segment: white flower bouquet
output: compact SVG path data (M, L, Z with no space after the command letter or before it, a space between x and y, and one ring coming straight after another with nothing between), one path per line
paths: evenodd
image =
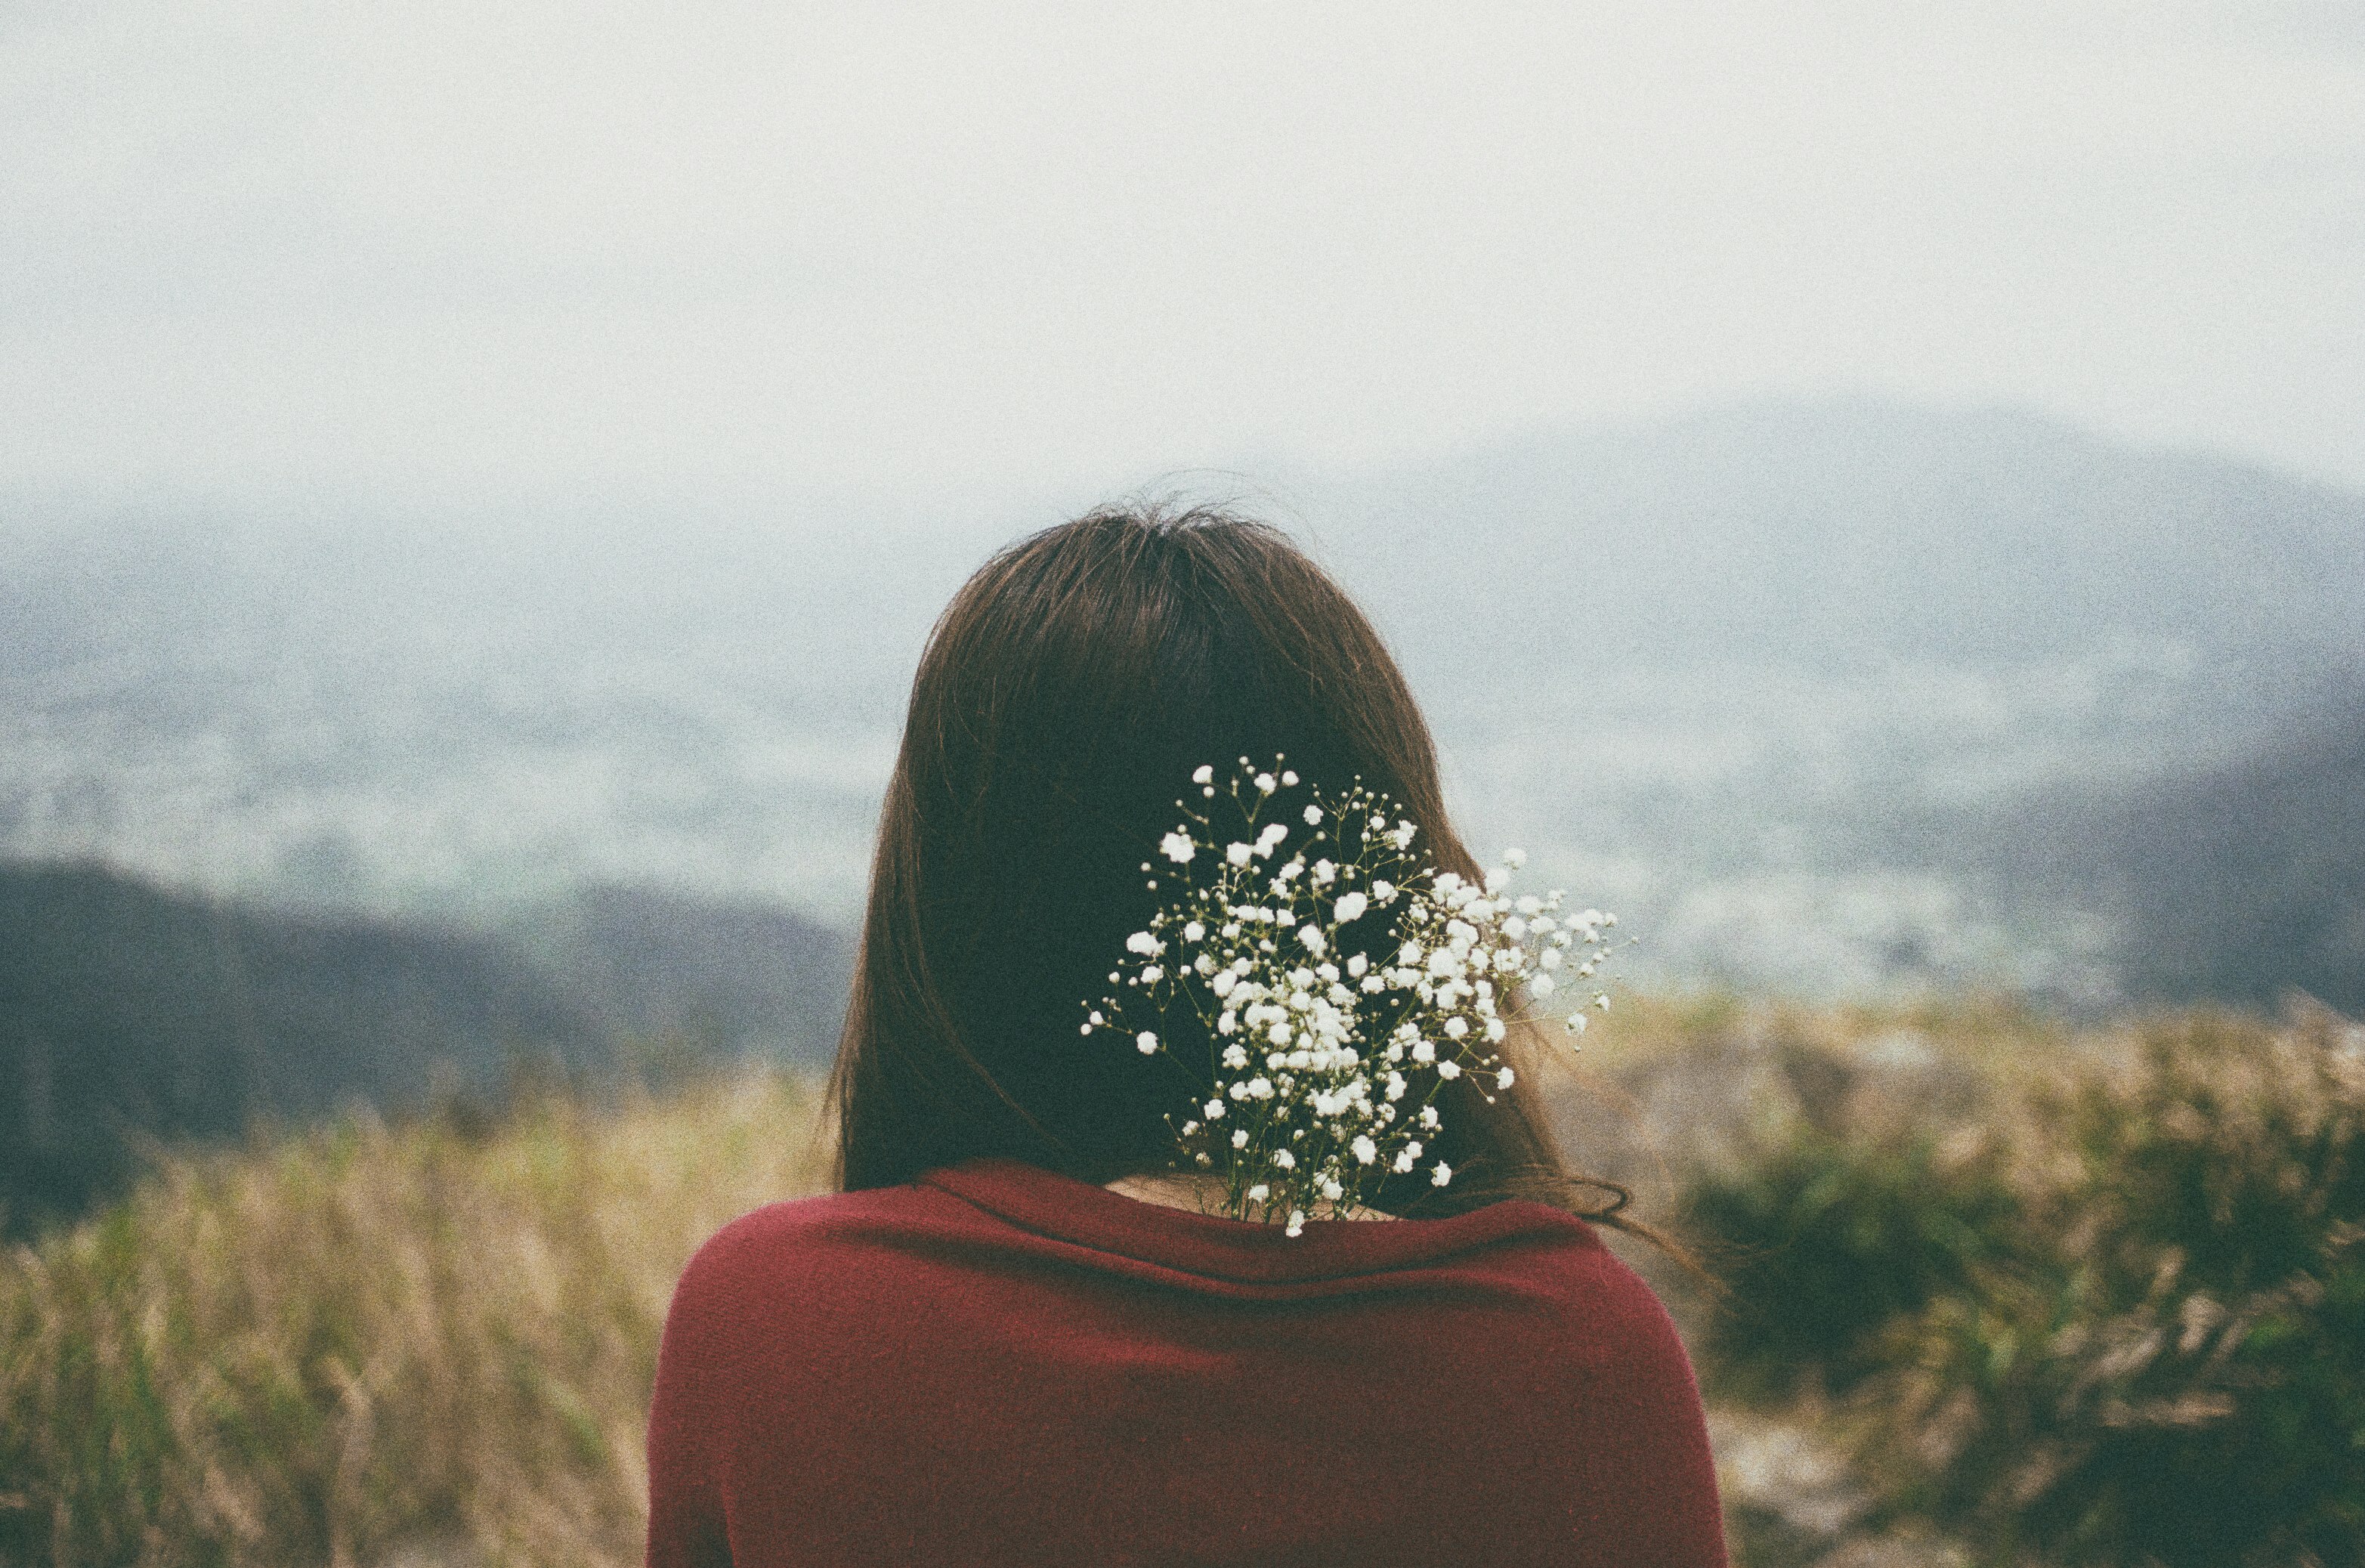
M1512 849L1479 885L1431 866L1415 846L1417 826L1360 781L1336 797L1306 784L1277 757L1269 770L1243 759L1222 791L1209 765L1192 775L1203 806L1176 802L1185 820L1160 841L1163 862L1144 862L1149 889L1171 894L1126 945L1129 967L1110 972L1111 995L1087 1006L1082 1033L1115 1032L1145 1055L1166 1053L1175 1014L1198 1019L1207 1045L1209 1096L1171 1124L1185 1168L1215 1173L1224 1187L1223 1212L1240 1219L1282 1219L1294 1237L1310 1215L1351 1213L1390 1179L1425 1171L1437 1187L1450 1184L1454 1171L1432 1153L1442 1123L1436 1101L1441 1086L1467 1074L1488 1099L1515 1081L1499 1051L1512 1024L1544 1011L1565 984L1591 991L1585 1005L1607 1011L1608 993L1586 987L1609 952L1602 935L1617 919L1594 908L1566 914L1562 892L1512 897L1504 889L1525 857ZM1239 815L1242 837L1215 829L1216 812ZM1554 1020L1581 1035L1587 1019L1583 1006Z

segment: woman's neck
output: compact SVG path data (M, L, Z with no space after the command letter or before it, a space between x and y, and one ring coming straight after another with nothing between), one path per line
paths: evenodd
M1220 1215L1225 1211L1226 1187L1213 1178L1165 1174L1127 1176L1104 1184L1107 1190L1138 1201L1209 1215ZM1361 1206L1335 1212L1324 1204L1307 1215L1311 1219L1395 1220L1397 1216Z

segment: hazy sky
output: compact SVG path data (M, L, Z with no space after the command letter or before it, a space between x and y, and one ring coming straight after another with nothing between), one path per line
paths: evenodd
M2019 0L1934 6L1718 0L1500 5L1127 4L936 6L0 0L0 493L255 501L319 496L462 509L488 499L843 494L897 505L1139 478L1176 465L1335 464L1425 454L1523 429L1776 392L1862 391L2034 408L2140 439L2212 447L2365 485L2365 9L2354 0Z

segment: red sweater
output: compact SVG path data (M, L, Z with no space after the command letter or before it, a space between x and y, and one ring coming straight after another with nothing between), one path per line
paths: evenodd
M1445 1220L1310 1223L1303 1235L1152 1205L1021 1164L979 1160L902 1186L772 1205L735 1221L703 1246L680 1280L665 1332L648 1439L652 1568L797 1564L1581 1564L1684 1568L1726 1562L1713 1473L1691 1367L1661 1303L1579 1220L1541 1204L1508 1201Z

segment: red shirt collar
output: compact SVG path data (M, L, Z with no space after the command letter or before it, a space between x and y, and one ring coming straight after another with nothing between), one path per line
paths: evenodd
M1236 1221L1137 1200L1049 1170L1006 1159L986 1158L928 1172L919 1180L1029 1232L1159 1268L1238 1283L1317 1282L1428 1266L1478 1249L1519 1239L1549 1238L1598 1247L1590 1226L1575 1216L1539 1203L1512 1199L1442 1218L1381 1221L1309 1221L1298 1238L1286 1237L1279 1225Z

